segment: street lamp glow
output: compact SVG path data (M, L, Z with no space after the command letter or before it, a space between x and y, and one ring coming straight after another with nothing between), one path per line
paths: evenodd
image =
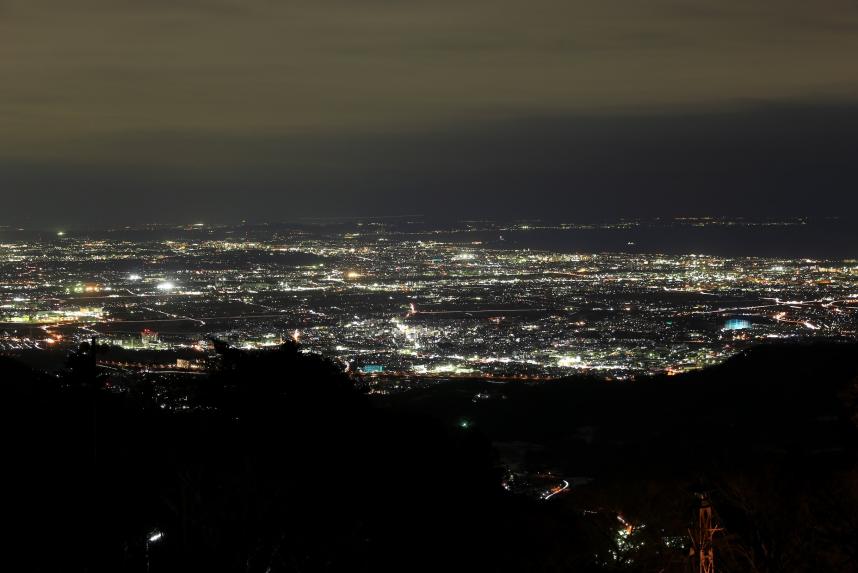
M159 290L164 291L169 291L175 289L175 285L174 283L169 281L165 281L165 282L160 283L155 287Z
M141 275L137 274L131 274L128 276L128 280L131 281L138 281L142 279Z

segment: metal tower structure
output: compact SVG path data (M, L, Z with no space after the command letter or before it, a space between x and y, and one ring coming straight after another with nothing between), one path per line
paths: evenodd
M698 563L698 573L715 573L713 541L714 534L722 529L717 526L713 518L711 502L707 493L698 493L697 495L700 501L698 509L698 518L695 530L690 534L694 545L693 549Z

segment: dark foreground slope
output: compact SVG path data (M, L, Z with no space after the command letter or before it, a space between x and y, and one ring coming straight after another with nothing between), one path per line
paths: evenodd
M156 407L147 385L119 394L102 389L105 382L87 366L86 353L72 361L72 368L63 379L45 379L5 362L3 416L11 432L4 467L15 483L7 492L8 517L15 524L14 551L5 555L19 557L23 570L40 571L302 571L399 570L403 562L421 570L440 565L436 550L443 546L446 558L467 543L473 516L484 516L499 488L487 444L376 410L331 363L298 353L289 345L278 351L253 355L223 349L222 368L203 383L187 412L168 412Z
M853 344L771 345L752 349L719 366L679 376L662 376L622 383L583 379L527 385L462 382L384 398L394 410L432 416L452 425L463 419L490 439L510 468L531 472L550 471L563 476L587 476L593 481L552 502L574 509L608 509L621 513L631 522L648 525L649 549L629 553L637 562L631 567L661 572L665 557L652 554L661 537L685 534L694 517L698 492L709 493L724 531L715 537L720 570L735 571L858 571L858 457L858 346ZM474 400L476 393L488 398Z
M20 571L508 571L687 570L687 550L670 550L663 538L684 535L693 515L693 489L709 488L725 528L718 558L733 571L848 571L856 565L852 540L858 514L855 463L856 348L841 345L811 348L761 349L707 372L622 385L580 380L531 386L456 383L373 403L330 363L287 347L254 355L222 347L219 370L201 381L184 412L157 407L148 382L119 393L104 389L108 382L82 351L61 378L43 377L6 360L2 362L5 471L13 483L4 490L4 513L15 529L3 558ZM595 478L592 483L544 502L511 495L502 489L503 461ZM617 512L642 525L646 543L631 546L615 537ZM473 402L473 394L487 391L507 398Z

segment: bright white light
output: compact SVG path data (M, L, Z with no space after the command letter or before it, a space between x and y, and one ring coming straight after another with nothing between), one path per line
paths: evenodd
M582 366L582 360L580 356L563 356L558 359L558 367L578 367Z
M166 282L159 283L156 287L158 290L167 291L172 290L175 288L175 284L169 281L164 281Z
M131 281L137 281L141 280L141 275L137 274L131 274L128 276L128 280Z
M148 539L149 542L156 542L161 539L164 535L163 532L157 531L152 533Z

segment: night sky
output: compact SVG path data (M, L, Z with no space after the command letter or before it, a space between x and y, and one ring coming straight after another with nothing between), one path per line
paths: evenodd
M623 216L742 215L748 216L843 215L858 210L858 3L854 0L502 0L307 0L0 0L0 225L70 227L148 222L283 220L305 217L419 214L443 217L542 217L585 221Z

